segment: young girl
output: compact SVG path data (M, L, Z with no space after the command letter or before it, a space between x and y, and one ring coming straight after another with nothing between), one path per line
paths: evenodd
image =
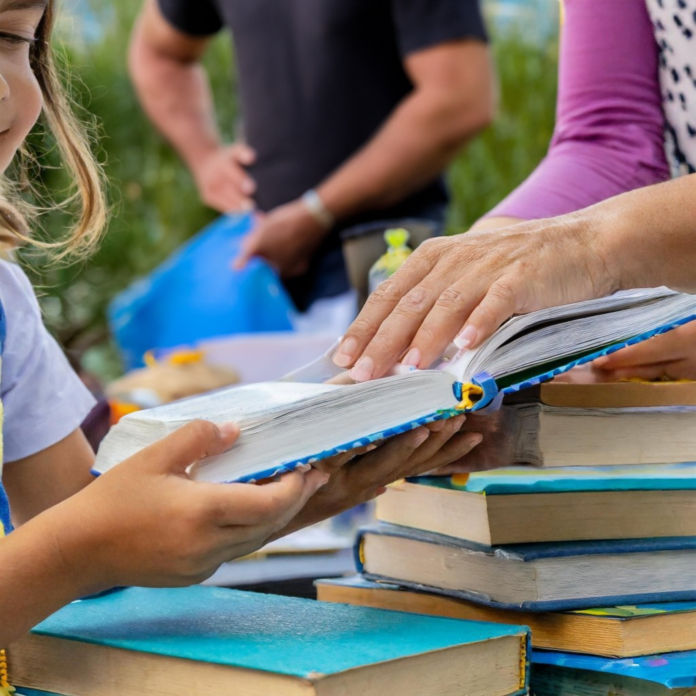
M271 538L314 522L375 496L384 485L398 478L421 473L460 458L481 439L477 434L459 433L461 418L412 431L347 464L351 453L324 462L324 472L315 469L289 474L267 485L214 485L191 481L185 471L195 460L227 450L239 435L235 425L195 421L92 482L93 453L78 427L94 403L41 323L39 307L27 279L16 265L0 260L0 343L2 347L2 399L4 407L4 491L0 485L0 617L0 648L51 613L76 598L120 585L173 586L196 583L211 575L221 563L256 550ZM75 175L83 208L75 229L55 249L56 254L87 253L97 241L106 218L99 172L90 155L85 138L66 106L51 60L49 41L53 15L53 0L0 0L0 167L5 171L41 113L57 139L66 167ZM9 203L9 191L0 205L0 239L7 242L29 241L22 213ZM7 684L0 666L0 688Z

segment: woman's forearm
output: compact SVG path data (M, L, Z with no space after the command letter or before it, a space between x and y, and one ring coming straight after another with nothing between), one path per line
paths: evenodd
M608 271L618 287L624 289L665 285L686 292L696 293L696 174L628 193L579 212L577 216L583 226L599 231Z

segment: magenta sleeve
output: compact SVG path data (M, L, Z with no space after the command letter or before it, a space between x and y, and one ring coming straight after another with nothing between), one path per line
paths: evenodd
M658 74L658 53L645 0L565 0L565 21L562 29L556 126L549 152L534 173L486 216L508 216L532 219L556 216L577 210L618 194L667 179L669 175L664 149L664 120Z

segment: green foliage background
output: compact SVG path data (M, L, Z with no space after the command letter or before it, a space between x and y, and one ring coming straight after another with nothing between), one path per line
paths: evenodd
M99 29L98 38L89 40L89 27L71 26L67 19L59 29L60 50L69 69L74 99L96 121L98 132L97 152L106 169L113 212L104 244L96 255L86 263L65 267L47 264L42 254L26 250L22 255L37 286L48 325L74 357L82 360L86 367L108 378L121 369L106 327L105 311L111 297L164 260L175 248L215 216L201 205L189 173L142 113L128 78L126 60L129 35L141 0L89 0ZM523 32L495 36L493 45L500 79L501 104L497 121L459 156L449 172L452 191L451 232L464 230L523 180L543 157L553 129L558 48L553 40L540 45L525 40ZM227 138L232 138L237 109L233 54L228 36L219 37L205 58L216 98L220 127ZM57 200L66 184L47 137L36 135L33 142L42 160L55 165L41 173L42 183ZM42 234L51 239L65 232L66 214L55 212L42 216Z

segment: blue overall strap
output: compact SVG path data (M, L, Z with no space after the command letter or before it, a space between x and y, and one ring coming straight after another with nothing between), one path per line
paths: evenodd
M4 488L0 480L0 521L2 524L2 530L3 534L9 533L12 529L10 513L9 502ZM6 334L6 318L3 306L0 299L0 358L4 349ZM4 418L4 414L0 409L0 429ZM0 454L2 454L2 447L0 447ZM0 443L3 441L0 438Z

